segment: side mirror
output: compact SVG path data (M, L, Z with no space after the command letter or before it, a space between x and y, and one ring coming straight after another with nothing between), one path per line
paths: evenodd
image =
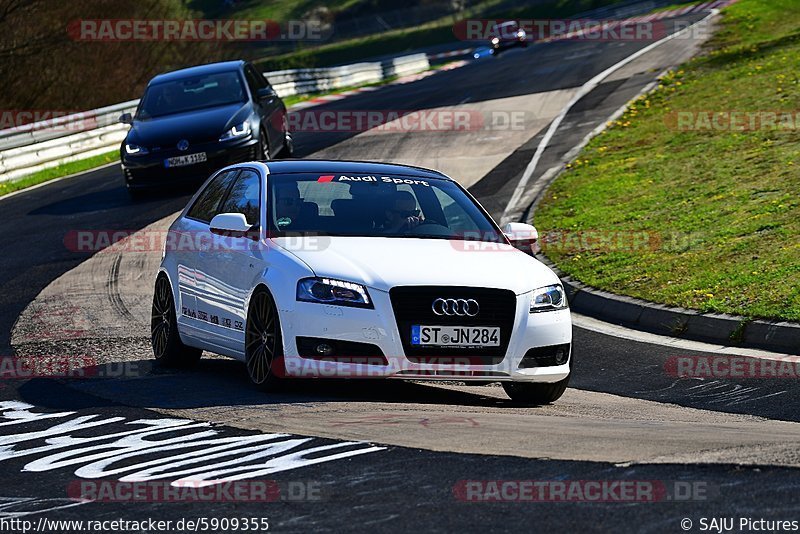
M271 86L263 88L257 90L257 96L259 100L269 99L277 97L276 91Z
M249 224L244 214L238 213L223 213L215 216L210 223L210 231L215 234L232 237L243 237L249 234L251 230L257 227Z
M123 113L119 118L119 122L123 124L129 124L129 125L133 123L133 118L131 113Z
M531 225L523 223L516 223L512 222L505 225L503 229L503 233L509 240L514 247L528 254L533 254L533 248L538 239L538 233L535 227Z

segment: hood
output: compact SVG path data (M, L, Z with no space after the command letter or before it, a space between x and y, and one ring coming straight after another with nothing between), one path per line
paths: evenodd
M519 294L559 282L557 276L547 267L532 257L508 245L503 244L468 242L454 240L370 237L328 237L274 238L274 242L296 256L309 266L317 276L321 276L362 283L371 288L386 291L395 286L410 285L469 286L507 289Z
M217 141L225 131L247 119L252 111L249 103L236 103L233 104L191 111L144 120L135 120L127 137L128 142L147 147L158 147L165 148L173 146L182 139L188 140L190 144L213 141Z

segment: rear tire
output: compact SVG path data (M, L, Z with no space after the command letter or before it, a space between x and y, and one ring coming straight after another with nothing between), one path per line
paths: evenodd
M265 288L259 288L254 292L249 305L245 331L245 358L247 371L251 382L259 389L263 391L274 391L280 389L285 372L284 367L283 350L280 323L277 308L271 295Z
M163 274L158 277L156 282L151 315L151 341L154 354L157 364L167 367L186 367L194 364L201 358L202 350L184 345L181 341L177 327L177 316L171 286L167 277Z

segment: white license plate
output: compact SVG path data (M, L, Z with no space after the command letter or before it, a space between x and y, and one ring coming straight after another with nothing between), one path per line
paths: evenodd
M163 161L166 168L184 166L190 165L207 161L207 154L203 152L173 157Z
M411 344L419 346L440 346L463 347L493 347L500 346L500 327L487 327L471 326L467 327L447 326L411 325Z

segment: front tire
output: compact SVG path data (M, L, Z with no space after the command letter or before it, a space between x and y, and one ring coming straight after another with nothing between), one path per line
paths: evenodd
M284 144L282 149L279 155L279 157L283 159L290 158L293 156L294 150L293 138L288 131L285 135Z
M263 125L260 130L259 136L258 155L258 159L262 161L266 161L270 160L270 152L269 143Z
M167 277L163 274L158 277L156 282L151 315L151 341L156 362L160 365L168 367L185 367L196 363L202 355L202 350L184 345L180 339L177 327L177 316L171 286Z
M503 382L502 384L505 391L512 401L522 404L533 406L539 406L549 404L559 399L563 394L567 388L570 376L558 382L552 383L532 383L510 382Z
M149 196L149 191L145 189L139 188L126 187L128 195L131 201L136 202L147 200Z
M265 288L259 288L254 292L249 305L245 335L245 358L248 375L252 383L258 388L264 391L275 390L279 388L284 372L283 350L279 317L273 298Z

